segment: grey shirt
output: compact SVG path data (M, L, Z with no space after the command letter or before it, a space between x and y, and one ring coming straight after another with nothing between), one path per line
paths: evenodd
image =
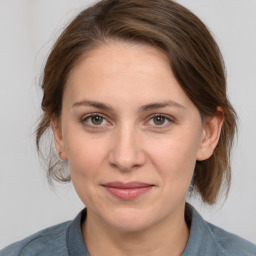
M81 223L86 219L86 208L77 215L77 217L72 221L66 222L43 230L21 241L12 244L0 251L0 256L51 256L89 256L89 253L84 242L81 231ZM186 207L186 220L190 227L190 234L188 242L182 256L256 256L256 245L253 244L239 237L213 225L205 221L191 205L187 204Z

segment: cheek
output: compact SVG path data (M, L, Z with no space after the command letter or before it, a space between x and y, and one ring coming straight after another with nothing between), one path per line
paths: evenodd
M85 205L94 205L99 200L98 195L95 191L95 189L98 185L98 177L100 172L107 168L101 168L104 164L106 156L106 146L107 142L103 139L99 140L96 140L84 135L80 136L79 137L77 133L76 136L72 136L72 138L69 138L67 145L67 150L68 160L72 182L77 193Z
M196 157L198 148L198 141L195 137L191 136L179 136L178 137L176 133L175 137L170 136L169 138L165 138L161 140L152 142L150 146L150 150L151 160L156 168L163 179L163 181L168 181L172 183L172 187L176 183L181 185L189 186L192 178L196 161Z
M77 179L84 177L89 178L95 176L102 165L106 156L107 149L106 148L106 143L104 139L94 139L88 136L84 135L79 136L79 134L75 135L77 136L72 136L72 138L68 138L67 149L68 160L71 174L72 178Z

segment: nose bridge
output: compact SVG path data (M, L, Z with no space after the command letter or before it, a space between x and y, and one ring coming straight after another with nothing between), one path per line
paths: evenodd
M143 150L143 146L140 142L140 133L136 127L137 126L127 123L119 126L116 131L114 135L112 147L110 154L110 163L121 170L125 170L128 171L143 165L145 161L145 155Z

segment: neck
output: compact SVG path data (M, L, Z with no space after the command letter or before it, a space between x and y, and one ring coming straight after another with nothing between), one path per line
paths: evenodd
M82 231L85 243L91 256L105 255L103 256L114 255L125 256L129 255L140 256L146 255L149 256L153 255L164 256L180 256L184 250L189 237L189 228L187 227L184 215L184 207L182 214L177 214L171 218L168 217L155 225L145 229L146 230L129 232L121 231L107 225L96 217L91 213L87 211L87 218L82 227Z

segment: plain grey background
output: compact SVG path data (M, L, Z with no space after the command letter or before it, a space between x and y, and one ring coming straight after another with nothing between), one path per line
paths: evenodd
M41 91L39 87L42 68L51 47L66 24L84 7L95 1L77 0L0 0L0 128L0 243L0 249L10 243L23 238L41 229L73 218L83 206L73 189L72 185L56 185L55 190L50 190L36 152L34 131L40 112ZM256 173L255 169L256 121L255 113L256 109L256 70L256 0L178 0L201 18L211 30L223 53L227 68L229 96L240 118L239 125L239 137L232 156L233 174L232 187L228 198L225 203L221 201L214 207L204 206L198 201L194 202L195 206L207 220L227 230L256 243Z

